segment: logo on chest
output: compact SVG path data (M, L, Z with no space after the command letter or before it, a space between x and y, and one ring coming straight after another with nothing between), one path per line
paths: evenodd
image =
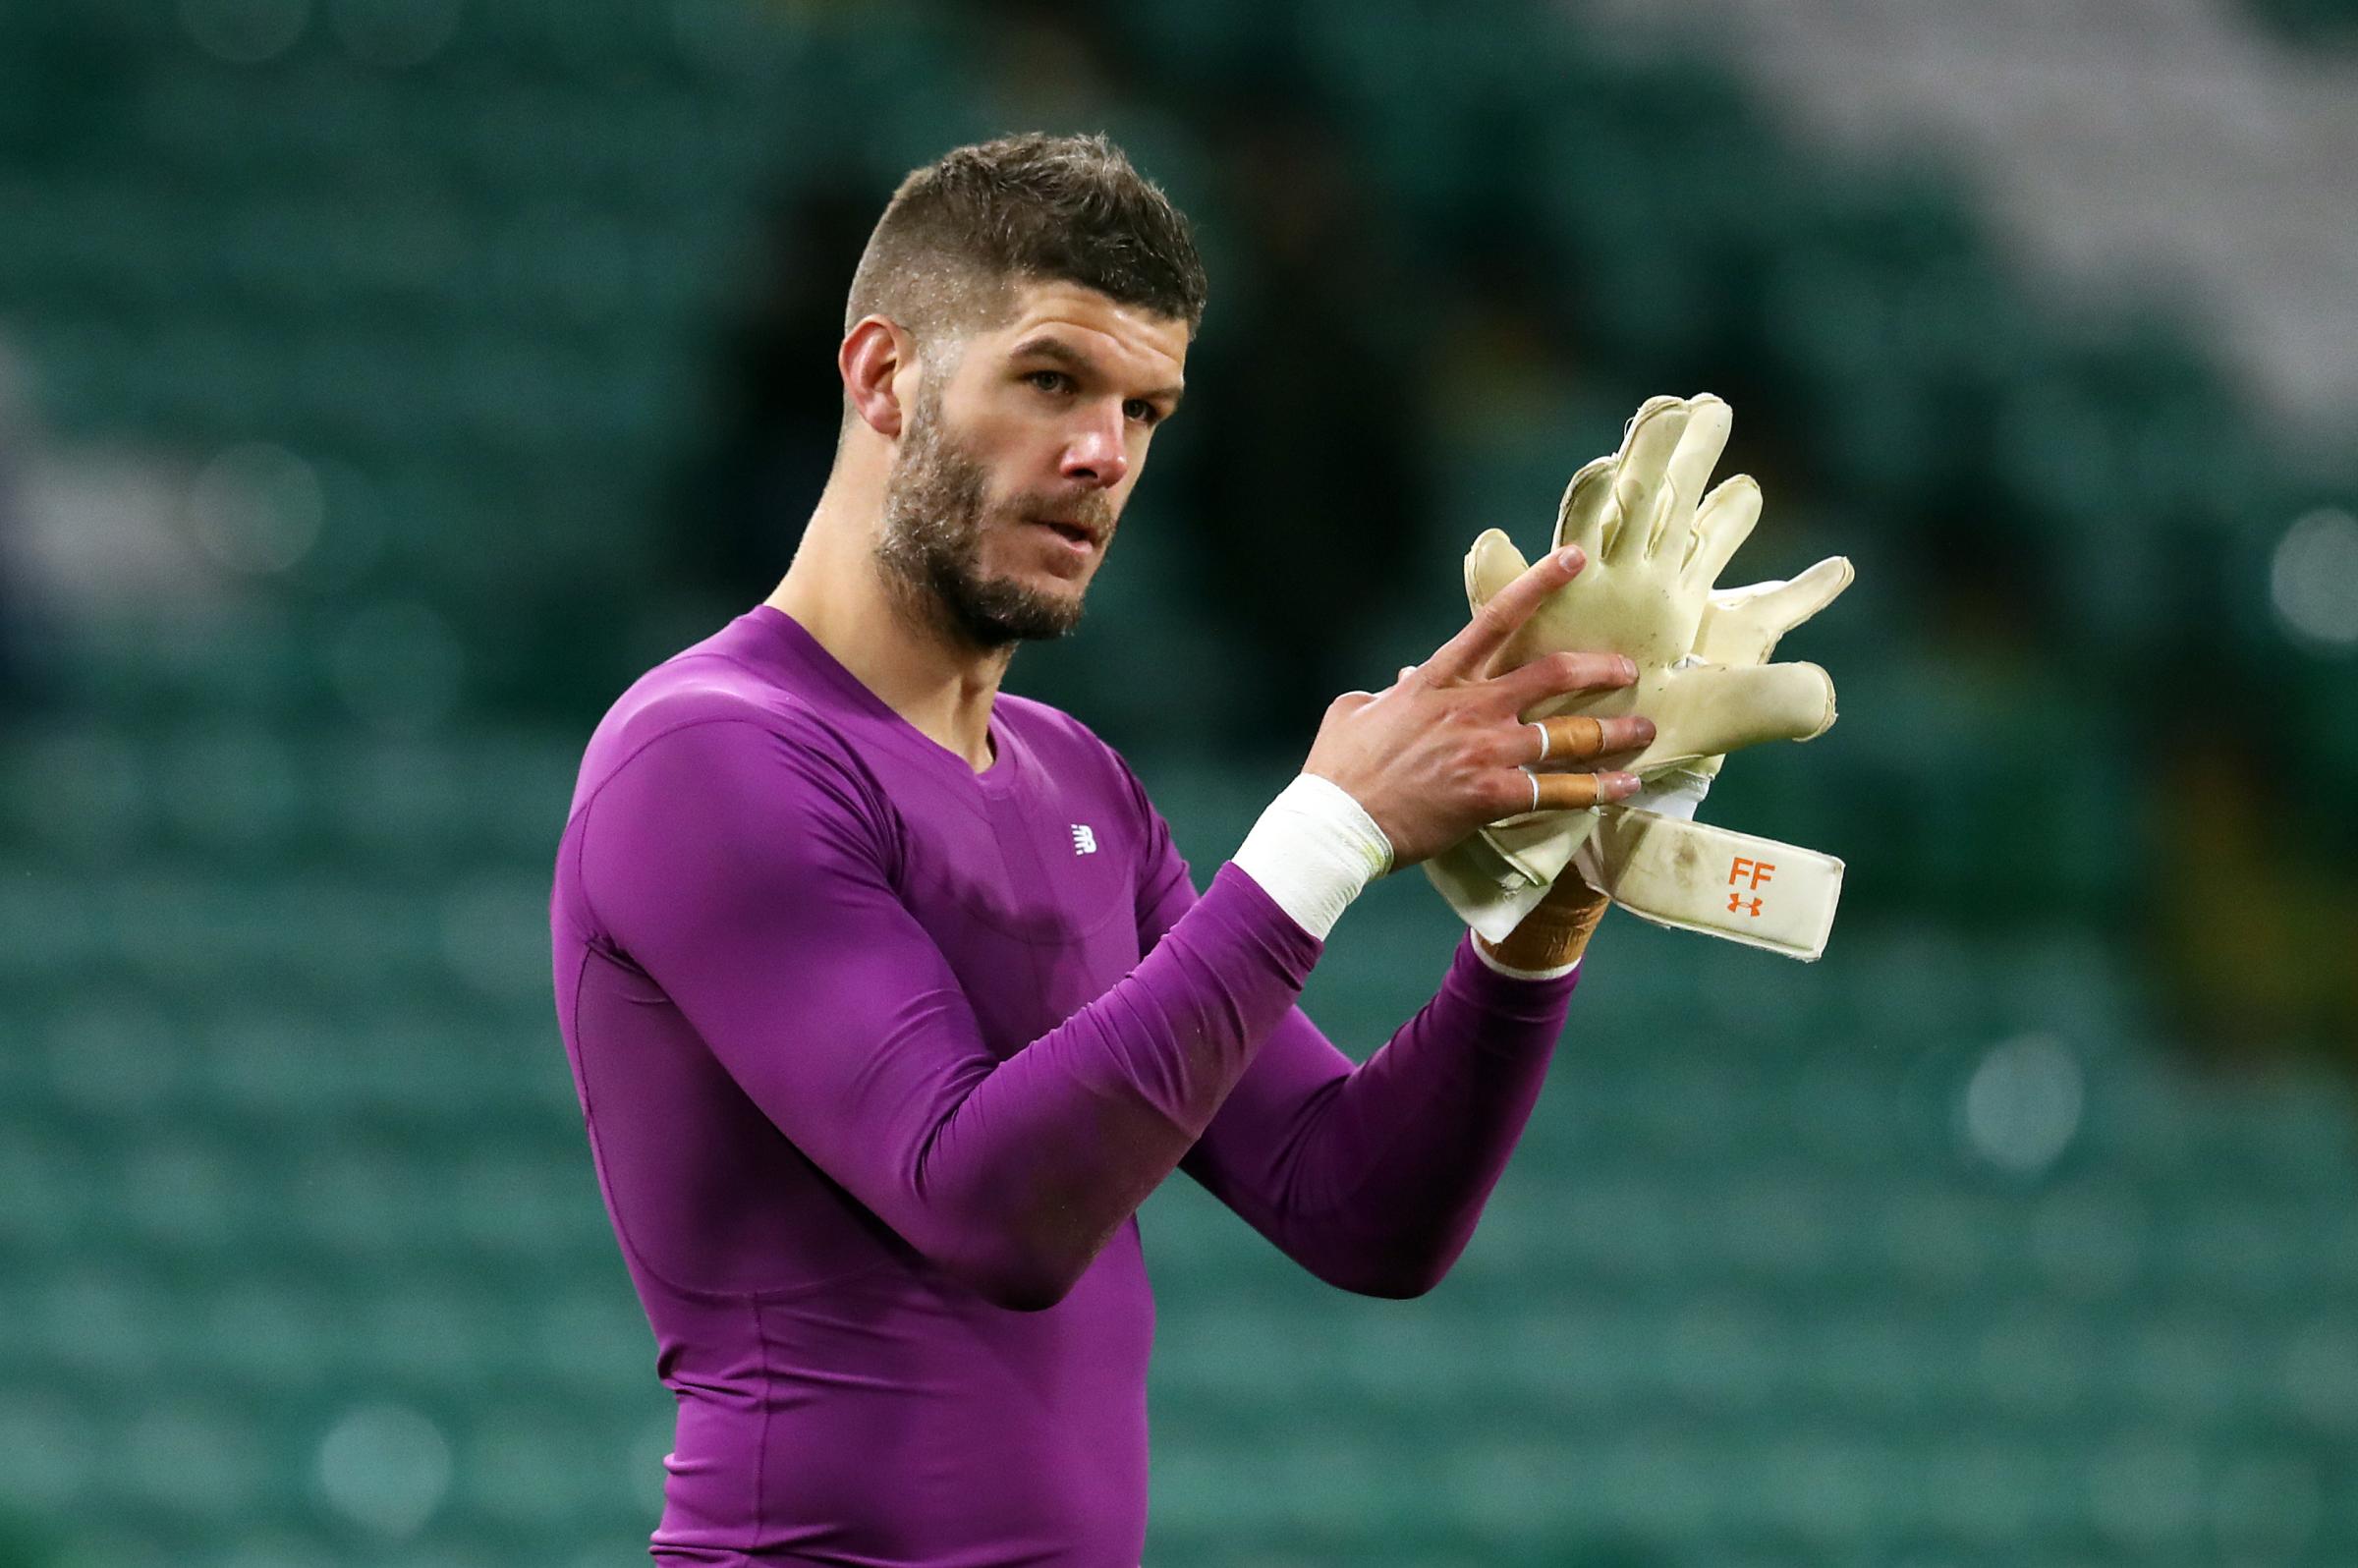
M1070 825L1075 856L1096 854L1098 847L1093 827L1087 824L1077 823Z

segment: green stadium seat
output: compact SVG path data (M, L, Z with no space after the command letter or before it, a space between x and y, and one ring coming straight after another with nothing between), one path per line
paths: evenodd
M143 788L144 760L131 737L121 730L102 725L74 725L21 730L0 742L0 844L49 856L104 861L121 858L143 831L153 803Z
M15 1118L0 1141L0 1257L53 1260L70 1257L95 1220L96 1196L87 1175L93 1151L64 1131L56 1117L36 1122L25 1121L25 1100L12 1100Z
M2143 887L2134 709L2091 708L1928 632L1908 572L1972 513L2068 606L2063 623L2000 630L2042 658L2140 669L2199 610L2250 660L2282 651L2256 571L2222 571L2217 614L2159 563L2263 561L2306 495L2176 328L2083 340L2031 308L1937 170L1875 178L1799 155L1711 65L1609 47L1542 7L1387 12L1321 0L1287 14L1161 1L1115 18L1106 35L1178 84L1166 101L1106 107L1106 124L1194 211L1220 279L1234 214L1198 96L1274 61L1368 195L1372 239L1429 281L1435 220L1544 236L1561 303L1531 333L1578 332L1584 358L1461 411L1433 455L1439 507L1403 558L1436 584L1493 522L1536 550L1569 469L1616 438L1634 364L1693 385L1748 365L1739 452L1772 481L1755 577L1852 552L1862 588L1784 650L1837 669L1846 721L1821 743L1745 757L1715 788L1710 816L1849 857L1852 897L1825 962L1808 968L1608 920L1531 1128L1456 1270L1425 1300L1370 1303L1321 1287L1188 1180L1171 1181L1141 1217L1162 1310L1154 1376L1154 1562L2022 1567L2358 1560L2358 1502L2332 1459L2358 1429L2350 1121L2322 1070L2213 1076L2168 1064L2133 950L2085 933ZM62 630L60 706L0 736L0 1516L86 1522L63 1555L76 1568L292 1568L325 1562L580 1568L644 1552L671 1410L602 1210L546 991L545 893L584 732L526 728L495 704L575 676L580 649L517 640L518 588L593 606L637 586L663 549L653 486L681 440L755 201L850 178L883 180L993 123L983 21L712 1L539 0L460 9L448 43L408 69L362 59L343 7L317 7L286 58L249 69L206 58L180 8L96 0L0 11L0 314L62 439L128 438L202 463L235 442L279 442L315 467L327 516L313 555L223 609L113 612ZM1201 753L1251 662L1196 621L1186 519L1144 514L1088 631L1019 662L1015 683L1114 733L1166 736L1133 756L1204 880L1297 760L1238 764ZM1386 879L1354 909L1305 997L1339 1045L1363 1057L1430 992L1458 933L1414 875ZM448 1443L453 1480L413 1535L377 1540L323 1494L320 1445L346 1414L393 1401L425 1414ZM2015 1178L1975 1161L1957 1098L1993 1046L2049 1035L2084 1069L2086 1105L2052 1167ZM2358 771L2348 683L2324 661L2286 684L2302 782ZM1441 594L1349 633L1372 673L1457 624ZM452 701L394 701L455 648Z

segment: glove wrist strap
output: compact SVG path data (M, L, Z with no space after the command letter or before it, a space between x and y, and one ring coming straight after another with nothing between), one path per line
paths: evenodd
M1823 955L1838 903L1844 865L1838 858L1801 847L1618 806L1601 810L1600 825L1577 859L1580 874L1623 908L1657 924L1708 934L1812 961Z

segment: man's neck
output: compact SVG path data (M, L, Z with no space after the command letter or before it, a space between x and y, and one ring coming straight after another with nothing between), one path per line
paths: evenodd
M830 510L823 498L785 577L764 602L789 615L857 679L922 733L982 771L993 761L987 719L1014 649L977 650L944 629L926 625L896 598L872 548L872 530Z

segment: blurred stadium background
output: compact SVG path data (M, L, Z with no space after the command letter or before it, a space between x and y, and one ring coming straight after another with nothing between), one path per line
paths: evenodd
M1145 1211L1161 1303L1151 1563L1227 1565L2332 1565L2358 1563L2358 1166L2347 1084L2358 1021L2358 9L2344 0L1581 0L1554 5L1179 0L1101 7L646 0L0 0L0 1562L11 1568L579 1567L643 1560L670 1408L596 1197L546 989L546 877L582 741L623 683L768 591L825 470L837 400L830 362L852 257L900 171L1004 129L1106 129L1196 216L1215 290L1190 383L1079 637L1018 658L1013 687L1068 704L1132 756L1205 874L1298 761L1324 699L1423 653L1454 622L1458 553L1491 523L1535 545L1565 478L1650 392L1719 391L1769 504L1742 577L1852 554L1860 586L1789 645L1836 672L1845 720L1819 744L1741 759L1709 813L1845 856L1851 888L1828 957L1814 968L1608 921L1533 1130L1456 1274L1417 1303L1368 1303L1317 1286L1183 1181ZM1343 923L1311 1002L1360 1055L1430 991L1454 933L1414 875L1385 883Z

